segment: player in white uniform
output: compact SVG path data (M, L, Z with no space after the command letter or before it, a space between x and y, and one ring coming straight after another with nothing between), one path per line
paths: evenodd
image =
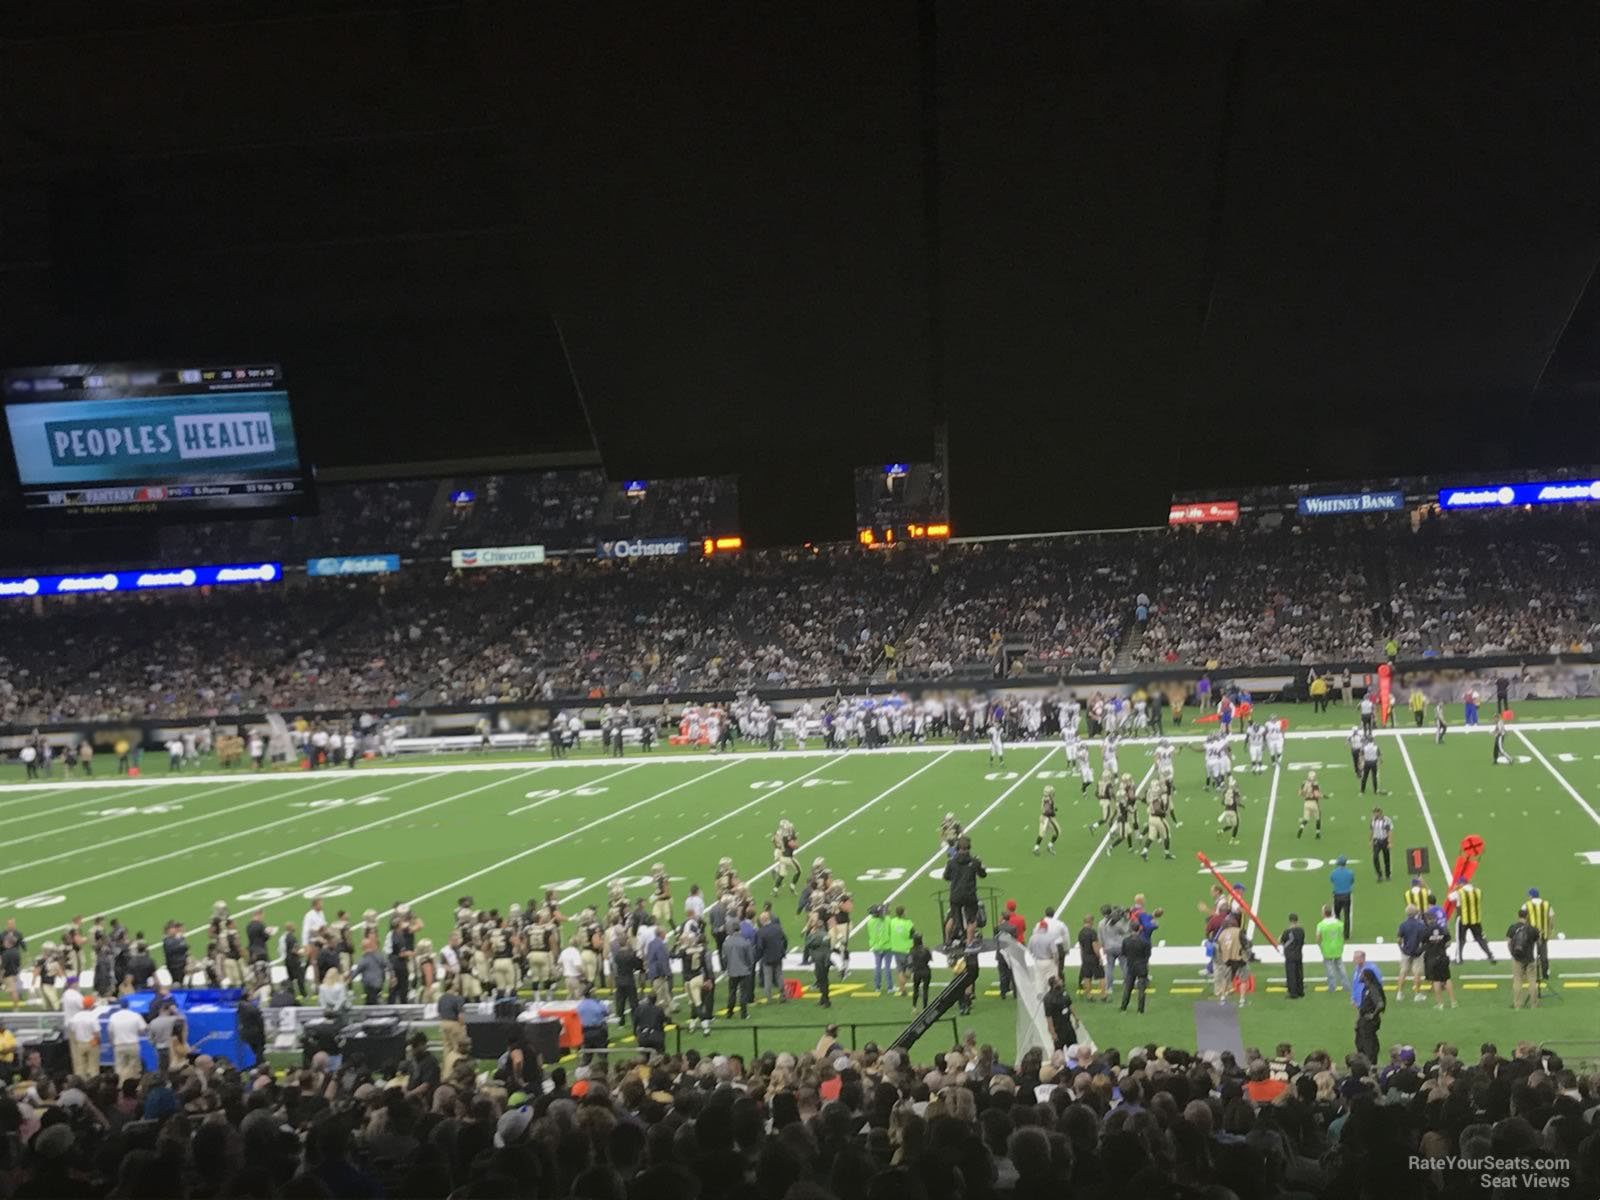
M1264 760L1266 730L1264 726L1255 722L1251 721L1246 730L1246 740L1252 773L1260 773L1265 770Z
M1076 745L1074 756L1081 783L1080 794L1085 794L1094 784L1094 775L1089 747L1080 743Z
M1102 752L1105 769L1115 773L1119 773L1118 754L1118 740L1114 733L1108 732L1104 738Z
M809 702L802 702L793 717L792 727L796 748L803 751L806 747L806 740L810 722L812 718L812 711Z
M1079 727L1081 707L1078 701L1074 698L1069 698L1063 706L1060 715L1060 721L1064 738L1068 737L1070 731L1070 740L1076 741Z
M1281 718L1269 718L1266 732L1267 749L1271 759L1271 764L1275 769L1281 766L1281 762L1284 749L1285 737L1283 722Z
M1203 749L1205 768L1205 785L1208 790L1216 786L1220 773L1216 734L1208 734L1203 743Z
M1155 760L1156 772L1159 777L1170 782L1174 775L1174 762L1175 754L1174 747L1168 739L1162 738L1152 753Z
M989 743L990 747L989 760L991 766L997 765L1004 766L1004 749L1003 732L1001 724L998 720L991 723L989 730Z

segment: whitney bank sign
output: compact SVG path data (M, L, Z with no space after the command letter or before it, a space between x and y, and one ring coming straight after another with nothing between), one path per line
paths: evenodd
M1353 515L1404 511L1405 505L1404 493L1399 491L1389 491L1354 494L1300 497L1298 501L1298 511L1303 516Z

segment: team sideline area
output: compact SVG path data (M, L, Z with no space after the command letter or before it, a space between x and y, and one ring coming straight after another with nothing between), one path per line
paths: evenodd
M501 915L551 896L569 918L607 905L611 882L620 879L628 901L654 901L653 867L664 867L677 924L692 886L710 896L724 858L785 926L790 948L785 973L806 991L784 1006L758 999L759 1048L799 1051L815 1043L820 1013L813 969L800 963L804 921L790 887L772 892L772 835L783 819L793 821L802 869L820 859L852 897L849 974L833 973L831 1020L872 1025L859 1036L886 1044L914 1011L902 995L879 995L863 930L869 909L901 907L934 950L935 986L947 976L940 917L946 852L940 825L955 813L1001 902L1012 900L1031 926L1050 905L1073 936L1105 906L1158 910L1147 1011L1082 996L1078 1015L1098 1045L1192 1044L1196 1002L1214 1002L1203 943L1214 878L1196 856L1202 852L1277 937L1293 912L1312 938L1304 956L1308 995L1289 1000L1282 956L1261 930L1251 930L1258 959L1240 1021L1245 1042L1342 1046L1354 1018L1348 991L1327 992L1315 934L1339 855L1355 873L1346 961L1362 949L1393 985L1407 887L1406 850L1427 852L1423 883L1441 902L1464 837L1480 836L1481 921L1494 961L1469 937L1453 978L1457 1008L1392 996L1383 1043L1430 1045L1444 1039L1586 1043L1600 1025L1600 915L1588 900L1600 856L1600 721L1582 715L1583 702L1527 703L1496 762L1491 728L1379 730L1378 789L1359 790L1342 715L1284 708L1291 725L1280 760L1253 771L1242 736L1232 737L1240 803L1237 835L1223 832L1219 794L1206 786L1194 725L1173 732L1175 800L1170 859L1157 842L1147 859L1096 824L1100 806L1057 740L1007 744L998 762L987 744L910 746L884 750L682 753L518 761L478 756L348 770L9 783L0 788L0 828L13 852L0 874L4 907L33 947L60 940L75 918L114 917L158 952L163 927L180 920L190 932L195 963L205 952L204 928L219 901L243 926L257 908L271 927L300 929L315 899L330 918L409 909L423 923L418 935L443 947L462 896ZM1553 905L1556 923L1538 1009L1514 1012L1505 934L1532 887ZM985 1042L1008 1043L1016 1022L1013 1003L1000 1001L993 954L984 952L977 1002L959 1024ZM685 1042L704 1050L749 1051L749 1027L718 1015L707 1033L697 1021ZM1154 770L1156 738L1129 737L1117 748L1118 768L1142 785ZM1391 878L1377 879L1367 837L1374 805L1394 824ZM1323 834L1301 826L1300 788L1314 771L1322 789ZM1056 793L1061 839L1034 852L1044 788ZM24 1009L44 999L24 970ZM1105 745L1086 738L1098 781ZM281 993L283 942L270 942ZM1078 981L1079 951L1066 958L1068 984ZM688 1020L681 979L675 1016Z

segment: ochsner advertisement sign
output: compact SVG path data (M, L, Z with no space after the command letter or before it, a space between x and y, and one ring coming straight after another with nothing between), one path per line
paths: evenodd
M689 541L684 538L638 538L601 542L597 547L597 557L604 559L636 558L686 555L689 549Z
M1298 499L1299 514L1305 516L1343 515L1394 512L1404 511L1405 507L1404 493L1400 490L1368 493L1321 496L1306 496Z
M456 568L472 568L506 566L535 565L545 563L545 547L541 545L517 546L461 549L452 549L451 554L452 566Z

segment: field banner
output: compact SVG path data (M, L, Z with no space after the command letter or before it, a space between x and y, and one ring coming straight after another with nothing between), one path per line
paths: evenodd
M310 576L339 576L381 574L400 571L401 556L393 554L324 557L307 560L306 573Z
M541 545L460 549L451 549L451 562L453 567L460 569L506 566L537 565L545 562L545 547Z
M640 558L687 555L690 543L687 538L636 538L602 542L597 545L597 557L603 559Z
M1403 491L1368 492L1367 493L1300 497L1298 501L1298 510L1301 516L1353 515L1405 511L1405 500Z

